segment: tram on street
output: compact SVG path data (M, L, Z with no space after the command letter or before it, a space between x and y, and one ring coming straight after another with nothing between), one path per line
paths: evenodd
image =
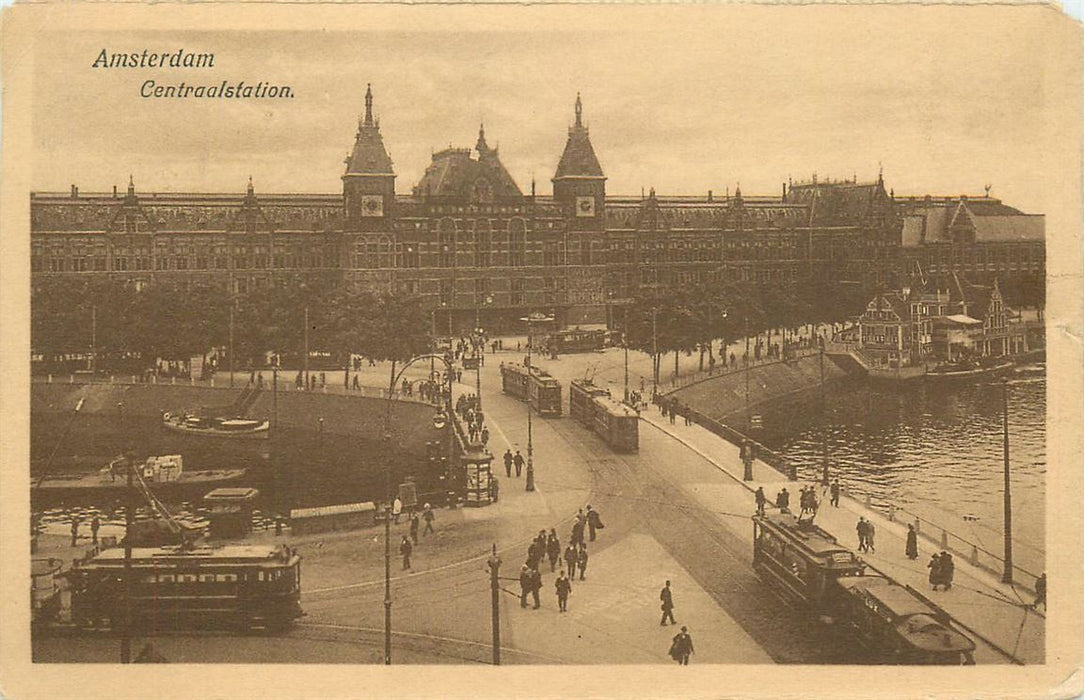
M601 350L613 344L614 332L603 329L565 329L548 334L545 339L545 345L552 352L562 354L591 352Z
M610 397L608 390L595 385L588 379L578 379L571 382L569 392L569 414L587 428L597 434L616 452L634 452L638 450L638 434L639 414L632 408Z
M131 549L130 602L132 624L138 629L151 631L182 628L197 629L225 628L252 631L279 632L302 614L300 555L287 546L255 545L193 546L189 545ZM71 601L72 623L84 629L102 628L115 629L122 625L126 607L124 547L115 547L103 551L88 560L75 562L68 574Z
M913 590L877 573L867 573L865 563L852 551L839 543L834 536L807 520L800 520L792 514L773 513L753 517L753 567L758 576L790 602L838 628L852 631L883 663L960 665L973 663L974 641L954 628L948 615L928 603Z
M535 368L530 373L525 365L502 363L500 368L502 377L502 389L504 393L526 402L542 417L558 417L562 415L562 388L560 382L543 370Z

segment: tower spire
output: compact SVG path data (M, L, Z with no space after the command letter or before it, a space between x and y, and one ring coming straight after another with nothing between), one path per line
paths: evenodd
M581 97L578 91L575 104L575 127L582 128L582 102Z
M367 89L365 97L365 110L364 125L368 127L373 126L373 115L372 111L373 97L371 88L371 84L367 84Z
M489 150L488 144L485 139L484 122L480 123L478 140L476 145L476 149L480 156L487 154Z

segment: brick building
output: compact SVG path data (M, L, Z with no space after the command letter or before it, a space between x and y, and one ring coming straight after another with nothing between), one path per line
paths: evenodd
M126 193L39 193L31 193L31 273L39 279L53 275L115 275L138 281L154 277L205 279L242 295L319 276L360 287L421 296L440 332L480 326L493 329L521 328L517 320L531 310L553 313L561 326L610 322L613 308L650 289L725 281L745 281L791 286L815 279L895 286L915 265L932 272L964 268L1005 277L1023 273L1042 276L1044 269L1043 217L1024 215L992 198L896 199L880 177L872 183L817 181L784 184L776 196L717 195L662 197L651 191L635 197L607 195L605 173L592 145L578 95L565 147L554 170L551 195L523 193L480 128L475 148L449 148L433 154L430 165L409 195L396 193L395 170L373 113L373 95L369 89L338 195L258 194L250 180L244 194L168 194L139 192L130 178Z

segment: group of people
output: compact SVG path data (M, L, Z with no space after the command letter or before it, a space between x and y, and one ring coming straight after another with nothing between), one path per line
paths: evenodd
M660 406L660 410L664 418L669 417L669 420L672 425L676 423L676 416L682 417L686 426L692 425L691 410L687 405L683 405L675 399L667 399L659 397L658 401Z
M506 450L503 460L506 471L506 476L511 477L514 466L516 478L521 476L525 461L522 455L518 449L516 450L514 456L510 448Z
M939 586L943 586L946 591L951 588L954 576L954 571L955 565L951 554L945 551L933 554L930 561L927 565L929 569L929 581L933 590L937 591Z
M587 504L586 511L580 509L574 520L568 545L563 549L563 557L566 569L561 569L554 583L559 612L567 612L568 598L572 591L572 582L579 572L579 580L584 581L589 558L585 538L585 530L589 535L589 541L595 541L598 530L605 527L597 511ZM526 560L519 574L521 607L527 608L529 595L533 600L533 609L540 608L540 592L542 585L541 564L548 558L552 572L556 571L557 563L562 557L562 548L555 529L551 529L548 534L542 529L528 547Z
M466 426L470 443L479 443L484 446L488 445L489 435L489 430L484 424L484 414L481 409L478 397L474 394L466 394L460 396L456 401L455 409L460 418Z
M70 529L71 535L71 547L76 547L79 536L79 531L81 520L79 517L73 517L71 523ZM94 515L90 524L91 536L93 545L99 545L98 534L101 524L100 519L98 515Z
M422 536L435 532L433 525L435 515L429 503L425 503L421 513L411 510L408 517L409 529L409 535L402 536L399 552L402 557L402 570L411 570L411 558L415 547L418 543L420 522L424 520L425 524ZM398 524L402 506L400 499L396 498L393 507L393 516Z
M875 553L875 527L872 522L861 516L856 524L856 528L858 539L858 551L862 552Z

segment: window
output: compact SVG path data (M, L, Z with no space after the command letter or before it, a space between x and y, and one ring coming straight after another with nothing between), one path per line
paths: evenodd
M515 219L510 222L510 251L509 264L514 267L520 267L525 265L526 243L526 229L525 224L522 219Z
M408 244L402 247L402 266L406 268L416 268L420 267L420 262L418 248L417 244Z

